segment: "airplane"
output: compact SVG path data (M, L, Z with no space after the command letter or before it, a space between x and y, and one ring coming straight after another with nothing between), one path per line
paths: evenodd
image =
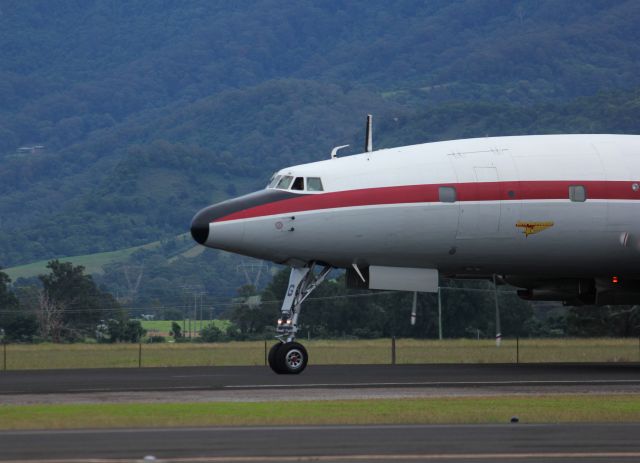
M487 278L519 288L518 295L527 300L561 301L573 305L590 304L607 305L640 303L640 135L598 134L533 135L460 139L377 150L372 147L371 116L367 118L365 152L339 158L340 145L332 150L330 159L288 167L275 173L265 189L206 207L195 215L190 226L193 238L202 245L290 266L292 271L277 326L278 341L270 350L268 360L273 371L280 374L297 374L306 369L308 352L296 339L302 303L334 268L345 268L348 287L437 293L440 277Z

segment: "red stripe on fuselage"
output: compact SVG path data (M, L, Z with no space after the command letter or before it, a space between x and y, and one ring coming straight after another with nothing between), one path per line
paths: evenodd
M516 181L512 182L500 182L458 183L399 186L330 192L319 194L301 194L297 197L273 202L235 212L214 221L218 222L316 210L364 206L439 202L439 187L447 186L456 188L457 202L486 201L550 200L557 199L569 200L569 186L580 185L585 187L587 199L622 200L640 200L640 191L633 191L632 186L633 182L625 181Z

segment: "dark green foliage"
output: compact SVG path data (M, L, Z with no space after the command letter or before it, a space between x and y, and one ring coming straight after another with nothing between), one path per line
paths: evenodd
M17 310L19 305L18 299L15 295L10 289L11 280L7 274L0 270L0 316L3 316L9 314L9 312Z
M113 293L129 295L128 304L139 307L150 307L145 313L154 313L152 307L160 307L164 310L156 312L156 319L177 320L193 317L193 301L192 289L205 290L213 296L228 298L234 294L237 287L241 284L244 277L237 271L237 265L243 260L238 256L208 249L194 257L188 258L176 253L165 254L165 250L139 251L128 261L107 266L104 274L95 277L96 281L105 286ZM195 245L190 236L185 238L186 247L180 246L179 251L189 250ZM134 295L131 285L137 278L138 272L142 272L140 285ZM127 281L127 270L130 274Z
M102 318L110 311L118 308L118 304L111 294L98 289L91 276L84 275L84 268L80 266L74 266L69 262L62 263L57 260L53 260L47 266L52 272L48 274L39 276L43 289L43 297L40 303L40 310L53 313L50 325L44 332L47 336L52 336L53 340L59 341L61 336L68 340L81 339L85 336L93 336L96 328ZM122 335L117 335L119 340Z
M174 337L175 340L181 339L183 337L182 328L178 323L174 321L171 325L171 330L170 335Z
M585 306L581 307L572 307L568 309L567 320L568 334L574 336L607 337L636 337L640 336L640 306Z
M163 316L164 314L164 320L176 320L183 319L184 315L182 311L175 309L169 309L165 311L164 310ZM173 322L172 326L177 323Z
M9 287L11 280L4 272L0 271L0 334L4 336L4 341L9 342L31 342L36 335L38 330L36 318L32 313L28 313L21 308L18 299Z
M19 313L5 319L2 327L5 335L4 340L7 342L32 342L37 335L38 331L38 324L34 314Z
M117 319L109 319L107 322L107 331L109 337L107 341L112 343L119 342L127 342L134 343L139 342L142 337L146 334L146 330L143 329L139 320L130 320L124 315Z
M200 337L197 339L202 342L220 342L228 340L228 338L224 332L213 324L211 324L203 328L200 332Z

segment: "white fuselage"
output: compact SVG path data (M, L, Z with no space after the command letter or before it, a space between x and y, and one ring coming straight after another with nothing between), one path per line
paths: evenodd
M640 276L636 235L640 236L640 135L547 135L467 139L417 145L377 151L285 168L278 175L322 179L323 191L288 191L288 196L260 203L226 202L224 212L210 215L208 234L202 238L205 245L272 261L298 266L313 260L344 269L352 265L429 268L452 274L501 274L568 277Z

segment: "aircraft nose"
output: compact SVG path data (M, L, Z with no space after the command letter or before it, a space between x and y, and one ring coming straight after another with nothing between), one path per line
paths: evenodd
M210 216L207 210L202 210L196 214L192 220L191 225L190 231L192 236L195 241L202 245L206 242L209 236L210 227L209 226L210 221L208 217Z
M247 210L255 207L294 197L297 195L281 190L261 190L240 197L227 200L207 207L199 211L193 218L191 224L191 233L194 240L200 244L221 249L230 249L242 241L243 231L243 223L223 226L218 222L214 238L212 235L215 222L236 212Z

